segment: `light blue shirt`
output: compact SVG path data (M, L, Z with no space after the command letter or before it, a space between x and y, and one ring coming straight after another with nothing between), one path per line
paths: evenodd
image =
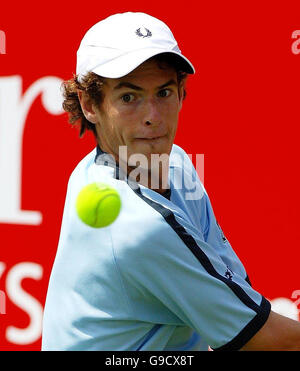
M42 344L42 350L110 350L114 351L135 350L153 351L158 350L207 350L208 345L215 350L235 350L240 348L263 326L270 312L270 303L251 287L245 269L218 225L208 196L189 158L180 147L173 145L170 160L169 178L171 193L170 199L146 187L128 182L121 177L119 169L114 167L99 148L95 149L78 164L69 180L58 249L50 278L44 313ZM116 221L106 228L92 228L82 223L76 213L75 204L78 193L85 185L98 181L106 183L119 192L122 202L121 211Z

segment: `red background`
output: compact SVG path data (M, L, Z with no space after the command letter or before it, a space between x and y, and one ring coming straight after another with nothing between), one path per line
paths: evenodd
M120 1L105 3L92 0L87 3L54 0L44 5L30 1L22 3L5 2L1 5L0 28L6 35L6 54L0 54L0 84L3 76L21 75L24 93L36 80L48 76L70 79L75 71L75 57L81 38L93 24L114 13L128 11L143 11L159 18L167 23L172 30L182 51L193 63L197 72L188 82L188 94L181 114L176 142L190 154L204 154L205 170L205 186L210 196L216 216L225 234L243 262L254 287L271 300L280 297L291 299L292 292L300 288L299 277L299 243L298 212L300 204L299 189L299 131L300 55L292 52L292 33L300 28L300 1L275 2L271 1L188 2L132 1L128 3ZM56 251L68 177L78 161L95 146L92 134L79 140L78 131L69 125L66 114L54 116L45 111L39 96L33 103L27 116L23 138L22 157L22 209L40 211L43 216L42 224L37 226L0 223L0 262L5 263L5 270L0 279L0 290L6 293L6 281L9 270L20 262L34 262L44 267L41 280L26 278L22 281L22 288L44 306L49 276ZM6 296L6 314L0 314L0 350L40 350L41 338L24 345L10 343L5 336L8 325L26 329L30 322L30 316Z

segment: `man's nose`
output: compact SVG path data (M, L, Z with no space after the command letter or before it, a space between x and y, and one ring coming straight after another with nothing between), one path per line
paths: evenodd
M161 116L159 107L159 103L154 99L153 98L148 101L147 101L145 109L144 123L148 126L153 125L151 126L156 126L161 124Z

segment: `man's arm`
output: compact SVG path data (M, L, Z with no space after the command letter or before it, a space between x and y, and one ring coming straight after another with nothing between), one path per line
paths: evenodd
M241 349L247 351L277 351L300 350L300 322L291 319L271 311L268 319L262 328L253 336L251 340L246 343Z

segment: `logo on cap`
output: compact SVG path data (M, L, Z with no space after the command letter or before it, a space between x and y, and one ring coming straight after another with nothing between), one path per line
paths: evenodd
M151 37L152 35L151 31L148 29L144 27L141 27L137 29L135 33L136 33L137 36L145 38L147 37Z

